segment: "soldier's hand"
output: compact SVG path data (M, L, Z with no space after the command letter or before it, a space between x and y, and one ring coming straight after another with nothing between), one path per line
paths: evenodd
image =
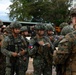
M43 46L44 45L44 41L40 41L38 42L40 46L41 44Z
M54 40L53 36L50 36L50 40Z
M47 45L49 48L51 46L48 42Z
M25 54L25 50L23 48L19 53L21 54L19 55L24 55Z
M17 57L18 55L18 53L17 52L13 52L12 55L13 57Z

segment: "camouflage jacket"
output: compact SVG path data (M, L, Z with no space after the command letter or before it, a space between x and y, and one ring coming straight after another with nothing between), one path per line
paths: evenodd
M30 55L34 58L40 57L42 59L47 63L52 63L52 56L53 50L53 46L51 42L48 38L44 36L42 39L37 39L37 37L34 37L34 38L30 40L29 47L30 47L29 51L29 55ZM41 41L42 40L46 43L48 43L52 46L48 48L47 45L43 46L39 45L38 42Z
M75 75L76 73L76 64L75 66L76 62L76 31L72 32L66 35L64 39L60 41L59 46L58 44L58 49L55 53L54 60L56 64L64 64L65 68L66 68L65 73L67 75Z

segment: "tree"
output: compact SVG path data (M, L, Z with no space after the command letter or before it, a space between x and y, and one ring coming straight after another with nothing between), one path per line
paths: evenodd
M48 0L42 1L44 0L40 0L37 2L34 0L11 0L12 2L12 6L11 4L9 8L10 12L9 17L13 19L16 19L22 21L28 21L32 19L32 21L36 21L51 22L56 24L54 25L58 25L63 22L66 21L68 14L68 8L70 5L69 0L52 0L49 2Z
M51 0L51 4L50 11L48 11L52 13L47 15L51 17L49 19L54 23L57 25L59 25L61 23L66 21L69 15L68 13L69 13L68 7L70 7L71 3L70 5L69 0Z
M10 10L9 16L12 20L15 19L22 21L26 21L28 17L28 20L30 16L28 16L28 4L29 0L11 0L12 3L9 7L9 12Z

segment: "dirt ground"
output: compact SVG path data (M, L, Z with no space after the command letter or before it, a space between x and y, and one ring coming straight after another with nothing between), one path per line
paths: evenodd
M29 61L28 69L26 73L26 75L32 75L33 73L33 64L32 66L33 59L30 58Z

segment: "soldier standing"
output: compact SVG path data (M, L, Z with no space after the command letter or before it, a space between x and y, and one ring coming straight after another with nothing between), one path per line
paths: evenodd
M74 31L66 35L64 39L59 42L58 48L57 52L56 50L54 55L56 56L54 56L55 60L55 63L58 64L66 64L64 66L65 68L63 72L63 75L76 75L76 59L75 61L76 57L76 53L75 55L76 51L76 31Z
M1 43L2 39L0 39L0 75L5 75L5 57L1 52Z
M73 28L74 28L74 26L76 23L76 8L72 8L70 11L71 22L70 27Z
M1 34L3 23L0 19L0 34Z
M46 34L52 43L54 43L55 39L54 33L55 29L54 28L51 24L47 24L46 27Z
M0 19L0 39L2 39L2 29L3 23Z
M48 24L46 25L46 35L47 35L47 37L50 39L51 42L52 42L52 45L54 42L55 41L55 35L54 35L54 31L55 31L54 27L51 24ZM51 50L51 53L53 54L53 52L55 48ZM51 61L53 63L53 57ZM51 65L51 68L52 68L53 64ZM55 46L53 45L53 46ZM52 74L52 72L51 73Z
M6 60L5 56L1 53L1 48L3 37L2 29L3 23L4 22L0 21L0 73L1 75L5 75L5 58Z
M13 22L10 24L10 25L12 33L8 36L4 38L3 42L2 43L1 49L2 53L6 56L6 71L5 75L14 75L15 72L16 74L17 75L25 75L25 68L24 64L25 66L24 56L26 52L25 46L21 37L19 33L20 33L21 24L17 21Z
M52 44L48 38L44 36L45 30L45 26L41 24L37 25L35 27L36 32L36 36L30 40L29 47L29 54L33 59L33 63L34 71L33 75L42 75L40 74L47 75L51 75L52 73L52 67L51 69L52 61L51 63L52 58L51 49L53 48L52 45Z
M23 37L25 44L26 49L27 51L25 55L25 74L28 68L29 58L28 49L29 41L26 37L28 36L28 28L26 26L22 26L24 27L21 27L20 32L21 30L21 36Z
M57 44L59 44L59 42L63 39L65 35L73 31L73 27L72 29L69 25L67 26L65 26L61 31L61 36L63 36L63 38L58 40L57 39ZM56 64L56 67L57 75L63 75L64 70L65 68L65 64ZM58 46L57 45L57 47L58 47Z

